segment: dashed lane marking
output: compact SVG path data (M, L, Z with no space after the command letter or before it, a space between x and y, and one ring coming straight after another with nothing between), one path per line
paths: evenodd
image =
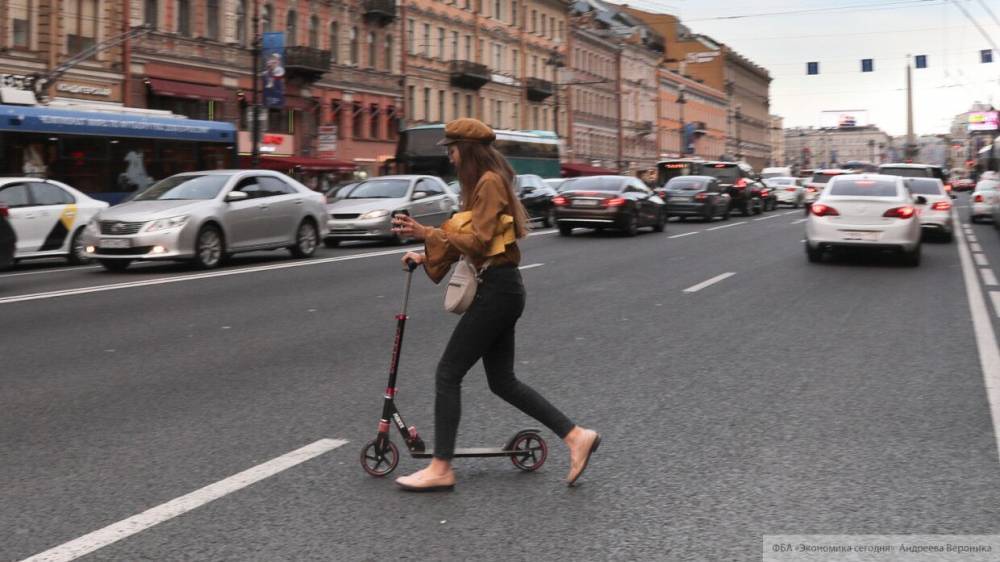
M974 260L978 266L989 266L988 260L984 254L978 253L976 254L971 254Z
M972 234L967 234L967 240L971 243L978 242L978 240L976 236Z
M984 285L989 286L995 286L998 284L997 279L992 269L988 268L980 268L980 272Z
M333 439L321 439L313 443L172 500L133 516L23 560L22 562L67 562L78 558L195 509L342 446L349 441Z
M536 264L531 264L519 267L520 270L524 270L531 269L544 266L546 264L542 263L534 263Z
M700 232L701 231L691 231L693 232L688 232L686 233L668 236L669 239L672 239L684 237L696 234Z
M982 248L978 243L972 242L974 243L970 243L970 250L973 252L982 252Z
M1000 291L990 291L989 293L993 306L996 315L1000 319Z
M762 221L777 218L782 215L774 214L772 215L753 219L751 220L758 221Z
M793 221L791 224L799 224L807 221L809 219L804 218Z
M735 272L727 272L687 288L682 291L686 293L693 293L701 290L735 275Z
M706 231L711 231L728 228L748 223L748 221L742 221L740 222L736 222L716 227L706 229Z
M801 214L801 211L790 211L780 214L783 216L791 215L796 214Z

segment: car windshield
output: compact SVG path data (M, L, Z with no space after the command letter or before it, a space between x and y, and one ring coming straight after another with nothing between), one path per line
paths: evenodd
M409 181L404 179L389 179L385 180L371 180L359 183L344 199L394 198L401 198L405 197L409 187Z
M823 184L827 183L831 178L841 174L829 173L815 173L812 177L811 183Z
M940 180L927 178L920 178L918 179L912 179L908 182L910 193L917 195L943 195L943 187Z
M893 197L897 195L897 184L893 181L873 179L857 179L849 178L835 181L829 189L829 195L836 196L884 197Z
M223 175L181 175L166 178L156 183L135 197L133 201L168 200L205 200L214 199L220 192L231 176Z
M888 166L879 168L879 174L920 178L933 177L932 171L928 168L920 167L889 167Z
M772 177L770 178L766 178L764 183L769 186L776 185L796 185L796 181L795 178L785 177Z
M720 180L721 183L734 184L739 177L739 170L736 165L728 164L711 164L702 167L702 175L714 177Z
M763 179L767 179L776 178L782 176L783 172L777 171L779 172L764 172L760 175Z
M616 192L620 191L623 185L623 179L611 177L583 177L569 180L562 186L561 191L595 191Z
M701 190L705 189L705 182L702 180L695 180L682 177L673 179L666 185L666 189L671 190Z

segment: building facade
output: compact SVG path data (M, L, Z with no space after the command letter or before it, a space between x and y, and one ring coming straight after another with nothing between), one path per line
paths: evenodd
M724 93L662 67L659 71L659 87L658 148L661 158L672 158L684 156L694 156L709 160L715 159L725 152L728 103ZM687 146L682 150L682 142Z
M410 0L405 3L404 34L406 46L403 56L407 125L417 125L446 122L459 117L475 117L498 129L552 130L557 127L555 89L558 62L567 42L567 8L565 0L459 0L448 2L429 0Z
M570 116L563 157L570 164L580 164L613 170L618 170L618 155L620 106L617 102L617 84L619 57L619 48L615 42L584 27L575 25L575 18L572 30L569 69L565 74L569 79L565 88Z
M783 117L776 115L771 115L769 131L771 149L770 166L779 167L786 166L785 161L785 138L783 126Z
M875 125L860 127L824 128L792 128L784 129L785 152L785 166L797 166L803 169L816 168L832 168L850 161L870 162L876 164L894 160L892 150L892 138Z

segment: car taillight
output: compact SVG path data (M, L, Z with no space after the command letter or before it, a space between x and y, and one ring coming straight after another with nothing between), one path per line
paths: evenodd
M9 217L9 213L8 208L5 204L0 204L0 216L5 217Z
M734 183L734 187L738 189L742 189L746 187L747 183L745 179L746 178L740 178Z
M563 206L568 205L569 202L567 198L563 196L557 196L552 198L552 203L557 206Z
M796 188L791 187L789 188L785 188L785 191L788 192L795 192L796 190Z
M813 187L808 187L807 190L812 193L813 193L817 192L817 189Z
M909 206L905 206L903 207L899 207L887 210L883 215L883 217L894 218L908 219L912 217L916 214L916 208Z
M946 192L948 192L952 191L952 185L950 184L945 184L944 187Z
M694 200L700 201L704 201L708 197L707 193L703 192L702 192L700 193L699 193L694 196Z
M839 216L839 212L835 209L827 205L821 204L812 204L810 207L810 212L816 216L822 217L823 216Z
M984 198L982 194L978 194L974 196L973 201L977 203L981 203L984 202Z
M940 201L934 203L931 208L932 210L939 211L945 211L950 210L952 206L950 202L946 201Z
M625 205L627 200L624 198L607 198L602 201L602 205L606 207L613 207Z
M762 197L767 197L769 194L769 190L765 189L763 190L761 190L760 195Z

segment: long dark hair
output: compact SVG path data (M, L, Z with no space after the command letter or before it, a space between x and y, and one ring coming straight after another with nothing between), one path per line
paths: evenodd
M508 193L508 198L511 203L510 213L513 217L516 237L521 239L527 235L529 221L528 216L515 191L515 172L505 158L495 147L490 144L468 141L461 141L454 144L459 150L460 163L457 170L457 174L461 188L463 203L463 210L468 210L472 197L472 193L482 176L488 172L495 172L504 183Z

